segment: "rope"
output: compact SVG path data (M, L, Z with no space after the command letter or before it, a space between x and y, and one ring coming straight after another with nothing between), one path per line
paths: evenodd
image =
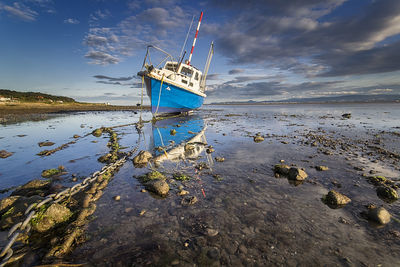
M142 123L142 112L143 100L144 84L144 74L142 77L141 93L141 101L140 110L140 114L139 123Z
M164 76L164 75L163 73L160 86L159 93L158 101L155 113L155 115L157 114L159 107L161 94L163 82Z

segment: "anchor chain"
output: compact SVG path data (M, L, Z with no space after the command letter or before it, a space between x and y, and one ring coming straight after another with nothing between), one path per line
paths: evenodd
M105 166L99 171L97 171L92 174L88 176L81 182L58 193L49 194L45 199L38 203L33 203L25 210L24 215L26 216L24 221L18 223L11 227L8 234L8 242L1 251L0 256L1 260L0 267L3 267L13 255L12 247L17 240L20 235L24 233L29 234L31 227L30 222L32 218L36 215L38 209L45 204L50 203L58 203L65 199L70 197L78 193L89 186L94 182L97 181L100 176L109 171L113 171L121 167L133 153L135 153L139 147L139 141L135 148L128 152L125 156L113 163L111 163Z

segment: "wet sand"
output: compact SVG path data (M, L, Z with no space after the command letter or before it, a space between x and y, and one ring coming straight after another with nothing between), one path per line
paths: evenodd
M313 105L253 107L249 106L211 106L204 108L188 119L177 118L155 125L145 124L139 150L148 150L163 160L140 169L128 161L115 175L96 204L97 208L86 228L84 237L71 253L62 258L61 262L80 263L95 266L167 265L186 266L195 264L201 266L275 266L396 266L400 264L400 207L398 201L389 203L378 197L375 185L369 182L368 177L380 175L392 180L395 187L400 185L399 105L353 105L344 106ZM95 157L82 155L72 152L78 148L74 145L47 158L65 165L69 172L60 183L71 185L70 174L88 175L102 165L94 162L101 153ZM142 190L146 188L139 177L153 169L166 174L170 190L167 196L163 198ZM304 168L308 176L303 182L294 182L274 173L273 167L282 161L291 166ZM393 218L387 225L379 225L370 221L362 214L370 203L386 208ZM202 131L197 153L180 155L176 146L181 138L185 139L189 130L195 136ZM331 188L351 198L351 202L344 207L332 209L321 200ZM128 151L138 140L133 126L117 128L121 145ZM93 144L94 137L87 137L76 143L84 147L105 145L106 140ZM188 196L178 196L182 188L199 200L191 206L181 201ZM40 263L43 248L32 251L30 262ZM191 179L184 181L173 179L176 172L187 174ZM170 153L168 158L156 149L161 144ZM253 138L258 135L265 140L256 144ZM318 171L315 166L328 166L327 171ZM209 154L205 151L211 144L214 151ZM224 162L216 162L215 157L224 157ZM341 117L345 113L352 113L349 119ZM78 160L69 164L63 163L73 158ZM89 164L94 164L88 171L84 168ZM121 196L119 201L114 200L114 196ZM177 134L170 135L173 128ZM126 112L117 115L120 119Z

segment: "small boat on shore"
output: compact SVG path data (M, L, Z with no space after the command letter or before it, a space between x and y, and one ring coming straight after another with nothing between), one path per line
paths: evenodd
M206 62L205 68L203 72L191 64L191 60L203 14L201 13L196 33L190 55L188 60L183 61L186 52L176 60L167 52L153 45L148 45L142 68L138 74L142 79L142 86L146 85L146 90L151 102L151 110L154 116L177 113L189 112L202 106L206 95L206 79L213 53L213 41L211 45ZM162 60L156 65L152 64L150 57L150 51L154 50L162 56Z

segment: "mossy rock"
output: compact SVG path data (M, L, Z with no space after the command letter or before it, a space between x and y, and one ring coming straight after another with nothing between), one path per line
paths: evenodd
M178 132L174 129L170 130L170 135L174 135Z
M71 217L72 213L69 209L57 203L55 203L46 208L44 208L38 211L37 215L31 220L33 229L39 232L45 232L56 226L58 224L62 223L66 221Z
M290 166L289 166L285 164L278 164L274 165L274 173L277 173L283 175L288 175L289 173Z
M334 190L330 190L327 195L322 198L323 202L331 207L338 208L336 207L341 207L351 202L351 199L348 197Z
M167 178L160 172L156 171L152 171L144 175L139 177L140 180L145 183L146 182L153 180L160 179L164 180Z
M60 167L56 169L52 168L54 169L51 169L43 170L41 176L45 178L50 178L56 175L58 175L65 171L65 169Z
M369 177L368 178L369 182L375 185L378 185L383 184L387 181L386 177L382 176L371 176Z
M96 129L92 131L92 135L96 137L100 137L102 135L103 131L103 129L101 128L97 128L99 129Z
M388 202L392 202L397 200L399 197L397 191L390 187L386 186L379 186L376 191L378 196L379 197L384 200Z
M51 182L49 180L45 180L35 179L19 187L14 191L13 191L11 195L13 196L17 195L18 196L23 196L27 197L35 195L45 196L48 192L51 186Z
M177 180L182 181L186 181L191 179L191 177L183 173L181 173L177 172L179 173L174 173L173 176L174 179Z

